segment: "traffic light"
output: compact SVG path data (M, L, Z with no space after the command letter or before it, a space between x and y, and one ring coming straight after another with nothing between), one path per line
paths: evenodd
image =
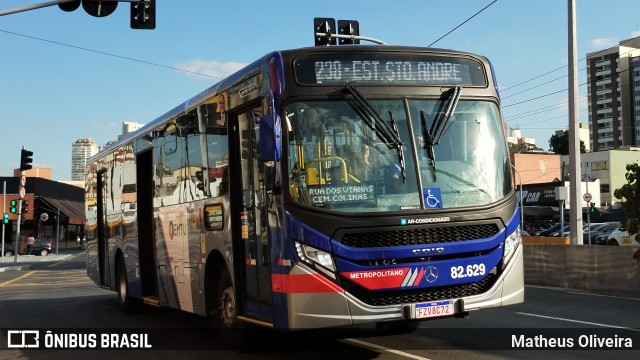
M21 157L20 170L23 171L27 170L32 169L32 165L31 162L33 161L31 156L33 155L33 152L25 149L23 148L21 151Z
M130 25L132 29L156 29L156 0L140 0L138 1L131 2Z
M330 36L335 33L335 18L314 18L314 30L315 46L333 45L337 45L336 38ZM322 35L316 35L320 33Z
M74 11L79 8L81 4L81 0L72 0L74 1L70 1L63 3L59 3L58 5L60 9L66 12L70 12Z
M15 214L17 214L17 200L10 200L10 213Z
M595 204L594 202L590 202L590 211L591 213L595 213Z
M9 222L9 215L8 213L4 213L3 216L3 222L4 224L8 224Z
M28 212L28 208L29 202L25 200L23 200L22 207L22 214L27 214Z

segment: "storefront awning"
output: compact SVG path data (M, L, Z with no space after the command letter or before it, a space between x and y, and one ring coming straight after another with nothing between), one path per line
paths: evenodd
M80 202L67 200L57 199L46 197L41 197L45 202L49 203L52 207L57 208L60 212L65 214L69 219L69 224L80 225L85 224L85 210L84 203Z

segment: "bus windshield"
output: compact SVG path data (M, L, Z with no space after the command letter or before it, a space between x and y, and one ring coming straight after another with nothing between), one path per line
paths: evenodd
M460 99L445 125L438 128L438 142L431 144L433 123L443 116L448 102L440 99L372 99L367 101L388 126L367 118L356 102L348 100L294 102L284 108L288 132L288 182L290 197L302 204L347 213L400 211L405 210L428 210L482 206L495 202L507 196L513 189L507 149L497 106L494 102ZM394 129L400 139L401 149L386 136L383 128Z

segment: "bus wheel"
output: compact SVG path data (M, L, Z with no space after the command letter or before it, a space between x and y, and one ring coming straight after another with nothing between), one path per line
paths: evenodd
M406 334L414 332L419 327L420 323L419 321L415 321L399 320L401 321L379 322L375 324L376 329L383 332L387 334Z
M217 312L215 320L215 325L220 332L225 343L234 349L240 351L246 350L247 343L246 341L246 329L243 323L239 321L235 290L228 271L225 267L221 274L217 295Z
M131 314L139 311L142 303L140 299L132 298L129 293L127 275L125 262L123 257L120 257L118 264L117 279L117 286L118 298L120 306L122 310L125 314Z

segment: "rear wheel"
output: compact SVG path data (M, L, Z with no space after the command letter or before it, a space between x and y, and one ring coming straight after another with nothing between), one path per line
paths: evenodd
M10 257L14 255L13 251L12 250L8 250L6 251L5 252L5 257Z
M137 312L140 310L142 303L140 299L132 298L129 293L127 275L125 262L123 257L120 257L118 262L117 281L117 286L118 298L120 306L122 310L125 314L129 314Z
M612 239L611 238L608 242L608 245L611 246L619 246L618 242L616 240Z
M215 312L210 313L213 326L221 333L224 342L236 350L242 351L247 350L246 346L247 344L246 340L247 330L244 323L238 320L238 311L235 292L228 269L224 266L220 275L214 308Z

